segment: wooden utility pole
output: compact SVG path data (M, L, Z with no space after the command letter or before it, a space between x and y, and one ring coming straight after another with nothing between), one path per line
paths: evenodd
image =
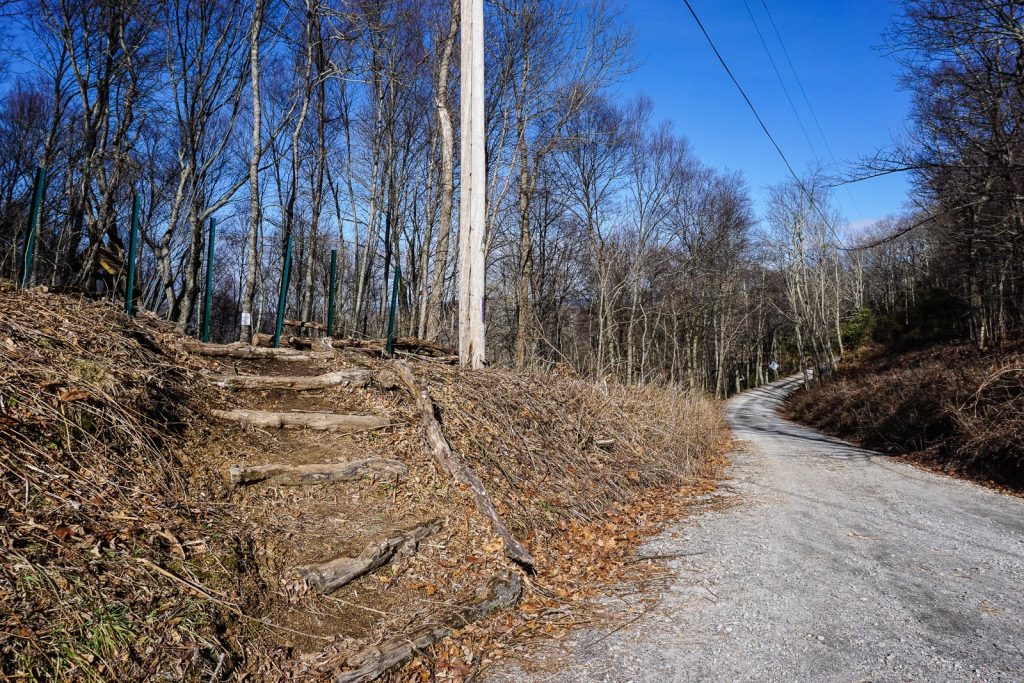
M485 284L485 264L484 245L486 189L484 102L484 25L483 0L461 0L461 181L459 251L460 257L459 288L459 352L461 365L477 369L482 368L485 360L485 337L483 304Z

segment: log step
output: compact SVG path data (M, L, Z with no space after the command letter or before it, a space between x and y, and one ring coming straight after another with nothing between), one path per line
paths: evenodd
M334 358L336 354L332 350L326 351L304 351L287 348L264 348L238 343L224 345L193 342L188 342L182 345L186 351L193 354L214 357L226 357L248 359L254 359L267 358L284 361L299 362Z
M229 468L229 478L234 485L241 486L266 481L276 485L291 486L313 485L334 482L346 482L369 478L373 481L396 482L408 476L408 469L404 464L396 460L370 458L341 463L328 463L299 465L273 464L253 466L234 465Z
M373 415L356 415L310 412L277 412L241 409L231 410L212 410L211 414L215 417L238 422L245 426L265 428L305 428L317 430L348 432L377 429L389 426L393 423L385 417Z
M347 662L349 669L334 678L335 683L362 683L374 680L402 665L416 655L449 635L454 631L487 617L500 610L509 608L517 604L522 594L522 579L517 573L505 571L495 575L478 588L472 601L443 612L408 632L394 636L354 654Z
M411 553L416 552L420 541L440 530L442 524L440 520L435 519L406 532L382 540L368 543L357 557L340 556L321 564L301 566L295 569L304 577L308 585L324 593L330 593L339 589L354 580L386 564L401 551Z
M377 373L367 369L348 369L312 376L273 376L229 375L221 376L216 380L216 384L224 388L255 389L284 389L300 391L318 389L338 386L365 387L373 381Z

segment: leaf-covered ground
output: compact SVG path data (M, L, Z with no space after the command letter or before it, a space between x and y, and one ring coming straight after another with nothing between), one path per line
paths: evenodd
M0 481L5 499L0 526L0 674L19 680L230 680L248 674L263 680L326 676L345 667L347 656L461 601L486 577L508 566L499 542L469 496L430 460L418 414L407 394L376 388L336 388L305 392L219 390L211 380L219 374L312 374L355 365L384 370L387 361L354 352L306 364L200 358L184 352L181 336L152 317L127 318L113 305L35 291L22 292L6 285L0 303ZM658 567L634 560L637 544L683 513L694 496L712 489L727 446L727 433L715 402L662 388L602 388L572 377L493 370L471 373L428 359L410 364L435 401L448 440L480 473L500 512L538 561L519 608L461 630L393 675L396 680L466 680L494 661L597 618L597 599L625 585L636 591L657 577ZM337 462L368 455L399 459L411 472L402 483L364 482L308 487L260 485L234 489L224 475L230 464ZM330 595L317 595L296 578L294 565L358 552L366 543L429 518L442 519L443 531L408 555ZM209 408L240 407L384 414L394 427L351 435L245 429L208 417Z
M794 394L789 404L786 416L871 449L905 457L923 466L1019 491L1024 490L1024 353L1019 345L981 352L971 343L940 345L907 353L889 354L873 348L843 367L835 378Z

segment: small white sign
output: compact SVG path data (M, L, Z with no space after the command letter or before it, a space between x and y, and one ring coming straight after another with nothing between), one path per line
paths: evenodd
M241 325L246 326L251 326L251 314L248 312L241 312Z
M771 371L776 372L777 372L780 366L779 365L776 361L772 361L768 366Z

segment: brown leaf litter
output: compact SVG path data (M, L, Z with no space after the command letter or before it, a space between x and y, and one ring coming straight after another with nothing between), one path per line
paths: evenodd
M106 680L193 679L316 679L344 669L348 656L464 601L483 580L509 566L498 540L465 491L435 466L425 449L423 429L410 396L397 389L339 387L302 392L216 389L213 374L312 374L359 366L382 372L389 362L362 351L340 350L334 359L301 363L192 357L171 327L144 315L130 321L112 305L7 288L0 305L0 485L7 499L0 529L0 672L8 677ZM658 566L634 560L639 543L685 511L691 500L714 489L728 440L716 403L663 388L600 387L572 377L494 369L471 373L428 358L408 362L435 402L446 438L480 475L502 517L538 562L519 607L458 631L390 676L395 680L469 680L495 660L598 618L597 599L623 585L637 591L657 585ZM224 473L234 464L345 462L368 456L400 460L410 471L402 482L370 481L300 487L263 484L233 488ZM326 596L308 589L294 568L360 552L367 544L437 517L444 525L412 552ZM393 426L353 434L249 429L207 417L209 409L230 407L385 415Z

